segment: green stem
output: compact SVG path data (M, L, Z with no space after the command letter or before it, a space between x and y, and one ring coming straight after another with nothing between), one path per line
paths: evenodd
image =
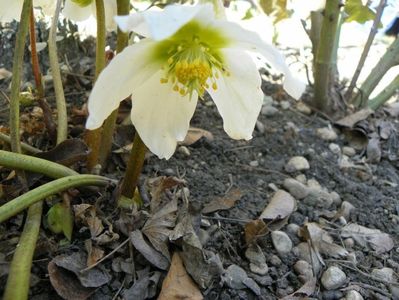
M50 64L54 85L55 95L56 97L57 115L58 122L57 127L57 145L66 139L67 139L68 122L67 117L67 111L65 98L63 88L61 74L59 65L58 61L56 39L56 35L58 22L61 6L61 0L58 0L52 21L50 29L48 44Z
M105 186L110 184L111 180L105 177L94 175L73 175L54 180L50 182L40 186L8 202L0 207L0 223L21 212L25 209L34 204L39 202L52 195L66 190L70 188L75 188L75 187L92 185L101 186Z
M99 155L99 162L103 168L111 150L113 139L113 135L115 128L117 118L118 114L118 108L111 113L111 114L104 122ZM122 31L118 27L117 36L117 43L116 50L119 54L128 44L128 34ZM128 15L130 10L130 0L117 0L117 15Z
M377 109L387 101L398 91L399 87L399 75L397 75L377 96L369 101L368 105L371 109L375 110Z
M339 0L327 0L320 36L320 39L317 51L315 67L314 99L314 103L315 107L325 112L329 107L329 93L330 81L334 79L331 77L331 72L334 66L333 60L335 55L334 52L334 45L339 26L339 19L341 7Z
M30 12L32 5L32 0L25 0L23 4L18 32L17 31L16 40L15 51L13 61L11 89L10 104L10 126L11 148L13 152L21 153L20 136L20 125L19 121L20 107L19 99L20 93L21 76L23 64L23 60L26 37L28 33L29 18Z
M21 142L21 148L24 152L33 153L33 154L41 152L41 150L34 147L30 145L23 142ZM7 135L0 132L0 140L9 144L11 144L11 138Z
M145 156L147 149L145 145L141 139L138 133L136 131L133 143L133 147L131 151L124 178L122 183L121 192L122 196L129 198L133 198L135 190L137 186L144 162Z
M104 68L106 63L105 58L106 34L105 17L105 13L104 4L103 0L95 0L96 6L97 28L96 51L96 61L95 80ZM91 151L88 155L87 160L87 166L90 171L98 164L99 160L100 144L101 143L102 127L94 130L88 130L85 135L85 139L86 143Z
M377 8L375 17L367 40L355 71L350 83L350 84L345 94L345 99L349 100L352 96L353 91L355 87L360 74L366 60L368 56L369 52L370 49L375 36L378 31L378 27L380 23L382 15L383 12L386 5L387 0L380 0L380 2Z
M77 172L67 167L54 162L39 158L27 155L14 153L2 150L0 150L0 166L15 169L28 171L45 175L52 178L59 178L78 174Z
M390 68L394 66L399 64L399 38L397 38L389 47L376 65L370 73L359 89L357 94L353 100L353 104L357 106L362 107L366 106L370 95L382 78Z
M27 218L21 235L12 260L3 299L5 300L28 299L29 287L32 262L36 243L39 233L41 221L42 209L42 201L29 207Z

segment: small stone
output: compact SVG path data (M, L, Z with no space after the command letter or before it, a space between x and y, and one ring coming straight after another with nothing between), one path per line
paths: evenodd
M252 167L258 167L259 165L259 161L255 160L253 161L252 161L248 164Z
M302 275L301 280L301 281L305 282L312 278L313 276L313 270L311 265L307 262L303 260L300 260L296 262L294 266L294 269L297 274Z
M310 169L310 167L309 163L305 157L301 156L295 156L291 158L285 166L285 169L286 171L291 173L292 172L306 170Z
M340 211L343 217L344 215L345 219L349 219L351 213L355 208L351 203L347 201L343 201L341 205Z
M342 226L348 225L347 224L347 222L345 218L346 217L340 216L338 220L339 224Z
M272 97L268 95L264 95L263 102L263 106L272 106L274 102Z
M399 285L397 284L391 284L389 287L392 295L392 299L399 299Z
M323 127L325 128L318 128L316 131L317 136L326 141L335 141L338 137L336 133L332 128L328 127Z
M265 275L267 274L269 269L267 264L266 263L260 264L255 264L251 263L249 264L250 268L250 271L253 273L260 275Z
M208 241L209 241L210 235L208 232L209 231L203 230L205 229L200 228L198 232L198 237L203 247L204 246L205 246Z
M299 231L300 227L300 226L294 223L291 223L287 225L287 232L293 235L298 236Z
M269 183L268 186L271 190L276 191L280 189L273 183Z
M272 106L264 106L261 111L261 114L266 116L269 117L276 115L278 113L278 109Z
M189 149L185 146L181 146L178 148L178 152L179 152L184 155L186 156L190 156L191 154Z
M291 105L289 101L281 101L280 103L280 107L284 110L288 110L289 109Z
M261 275L265 275L268 271L268 267L266 263L266 258L263 252L259 246L255 244L249 246L245 252L246 259L247 258L250 262L250 268L251 272Z
M342 149L342 153L347 156L349 157L353 157L356 153L356 150L353 148L348 146L344 146Z
M345 300L363 300L363 298L360 293L355 290L350 290L350 292L349 290L345 296Z
M312 178L313 179L309 179L307 182L308 187L311 188L318 189L322 189L322 188L319 182L316 180Z
M288 179L285 179L283 184L284 188L286 188L289 193L297 199L301 199L305 198L308 194L309 192L307 187L302 183L296 180L291 178L286 178Z
M303 184L307 184L307 180L306 175L302 174L300 174L296 176L295 179Z
M330 143L329 146L330 151L335 154L339 154L341 153L341 149L339 145L334 143Z
M332 290L337 289L344 285L346 281L346 274L339 268L335 266L331 266L324 272L321 278L321 281L324 288L328 290Z
M289 253L292 249L292 242L288 235L285 232L281 231L273 231L271 234L272 241L274 246L280 257L283 257Z
M302 102L298 102L296 106L296 109L300 112L306 115L310 115L312 112L310 108L306 104Z
M280 266L282 263L281 259L276 255L272 255L269 260L270 264L274 266Z
M230 265L222 276L223 282L225 282L230 288L235 289L241 289L245 288L245 286L243 282L246 278L248 278L247 274L244 269L243 269L237 265Z
M372 276L377 278L387 283L392 282L393 280L393 278L394 270L390 268L386 267L379 269L373 269L371 273Z
M330 194L330 193L327 192L321 189L314 188L310 188L309 190L309 194L304 198L303 202L308 205L311 206L315 207L328 208L333 204L333 200Z
M343 242L346 248L351 248L349 249L353 248L354 244L355 244L353 239L352 238L348 238L343 241Z
M262 134L264 134L266 129L265 130L265 125L261 122L258 120L256 122L256 129Z
M330 192L330 196L332 199L334 204L337 206L341 205L342 201L340 196L337 192L333 191L334 192Z

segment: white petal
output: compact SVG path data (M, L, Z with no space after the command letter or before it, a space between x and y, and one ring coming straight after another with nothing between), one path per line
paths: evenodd
M65 3L64 8L62 12L65 17L70 19L76 22L87 20L92 14L92 10L91 5L85 6L87 7L82 7L75 3L71 0L66 0Z
M261 89L261 79L259 73L255 64L251 58L245 51L229 49L224 49L222 54L230 76L220 75L217 81L217 89L209 88L208 91L215 103L224 121L224 129L231 138L238 139L244 139L248 140L252 138L252 133L263 102L263 93ZM209 83L210 87L213 84Z
M197 95L194 91L191 101L188 96L182 96L177 92L172 91L172 83L161 84L160 81L164 71L158 71L155 75L140 86L140 88L136 89L132 95L132 109L131 113L132 121L140 136L143 141L150 150L160 158L164 158L169 159L173 154L176 147L177 141L183 141L189 128L189 124L196 107L197 99Z
M12 1L0 0L0 22L10 22L14 20L15 20L19 21L22 9L23 4L23 0L14 0Z
M101 126L104 120L118 107L120 102L127 97L139 86L156 72L161 66L154 64L150 59L150 55L154 42L144 40L136 44L126 47L121 53L116 55L109 64L100 74L94 86L89 98L88 104L89 116L85 126L89 129L95 129Z
M284 74L285 78L283 85L283 87L289 95L296 99L300 98L306 86L304 83L294 77L285 62L285 57L273 46L264 41L254 32L246 30L237 24L225 21L217 21L213 24L234 44L231 46L258 53L263 56L272 67L277 71Z
M211 4L207 4L203 5L188 6L184 5L167 5L163 11L150 10L127 16L117 16L115 19L119 27L124 31L133 31L143 36L151 38L155 40L162 40L169 37L194 18L198 18L202 22L206 22L214 18L214 12Z

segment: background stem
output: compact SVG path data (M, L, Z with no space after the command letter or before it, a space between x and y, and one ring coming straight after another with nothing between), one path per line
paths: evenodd
M393 96L399 88L399 75L397 75L377 96L369 101L368 105L371 109L376 110Z

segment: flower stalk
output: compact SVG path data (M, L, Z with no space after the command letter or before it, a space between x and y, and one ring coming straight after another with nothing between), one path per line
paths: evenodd
M58 144L65 140L67 137L68 124L66 104L62 82L61 74L57 55L56 34L61 5L62 0L58 0L52 21L49 36L48 43L50 63L51 70L53 78L56 99L57 113L58 124L57 125L57 144Z
M100 165L104 168L106 164L107 159L111 150L113 139L113 135L115 128L118 112L116 108L104 122L99 155L99 161ZM117 34L117 41L116 50L117 54L121 52L128 44L128 33L123 32L118 27ZM128 15L130 8L130 0L117 0L117 11L118 15Z
M96 53L96 58L95 81L99 75L104 68L106 63L105 53L106 39L106 24L105 15L104 0L95 0L96 7L97 25ZM92 130L88 130L85 135L85 141L88 146L91 150L87 158L87 167L90 171L98 164L99 160L101 139L102 133L102 127Z
M397 75L377 96L372 99L368 101L368 107L374 110L378 109L381 106L393 96L399 88L399 75Z

